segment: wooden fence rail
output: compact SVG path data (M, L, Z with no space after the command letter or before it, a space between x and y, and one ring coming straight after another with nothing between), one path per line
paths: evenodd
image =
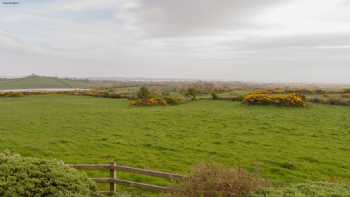
M101 191L101 193L112 194L116 192L116 185L122 185L130 187L133 187L145 190L160 192L169 192L171 188L161 186L144 183L137 182L121 179L117 177L117 172L125 172L129 173L142 175L155 177L162 178L169 180L182 181L185 177L177 174L167 173L163 172L130 167L128 166L118 165L114 162L110 164L74 164L68 165L79 170L108 170L110 173L110 177L102 178L89 178L97 183L109 183L109 191Z

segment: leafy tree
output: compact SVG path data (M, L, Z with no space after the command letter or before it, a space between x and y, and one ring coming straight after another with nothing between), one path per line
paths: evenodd
M140 99L146 99L150 98L151 94L147 87L144 87L144 86L140 88L137 94L137 97Z
M186 96L192 97L191 98L192 100L196 100L197 98L198 90L196 88L190 87L192 88L188 88L186 92Z
M211 95L213 100L218 100L219 98L219 96L214 92L212 92Z

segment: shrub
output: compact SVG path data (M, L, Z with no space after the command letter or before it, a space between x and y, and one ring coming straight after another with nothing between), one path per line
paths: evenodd
M350 105L350 101L346 100L347 99L337 98L330 98L325 102L332 105Z
M218 100L219 98L219 96L214 92L212 93L211 94L213 100Z
M295 106L300 107L305 106L305 97L303 97L299 95L291 94L293 95L274 95L259 93L254 93L248 95L244 97L243 102L247 104L254 105L270 105L289 106Z
M322 103L323 101L324 100L318 97L314 97L307 100L310 102L317 103Z
M237 96L235 96L230 99L233 101L243 101L244 97L239 95Z
M343 92L346 93L350 93L350 88L346 88L348 89L344 89Z
M177 105L185 103L185 98L184 98L180 96L166 96L165 98L164 96L164 100L168 103L166 104L173 105Z
M137 98L140 99L146 99L150 98L151 93L150 92L146 87L141 87L137 93Z
M8 97L21 97L25 95L21 92L14 92L9 94L8 93Z
M341 97L343 98L350 99L350 93L345 93L347 94L342 94Z
M190 87L192 88L188 88L185 94L187 96L191 97L191 100L196 100L197 98L198 90L196 88Z
M214 197L246 197L251 194L260 190L266 185L265 181L255 176L253 176L242 170L230 169L214 164L202 164L195 168L192 174L187 178L183 182L180 187L175 189L172 196L179 197L195 197L199 196Z
M314 97L308 98L309 103L310 102L323 104L336 105L350 106L350 99L343 96L339 97L332 97L324 98Z
M117 99L122 98L127 98L127 96L122 94L118 93L108 90L101 90L95 89L97 90L81 91L76 91L72 93L73 95L80 96L89 96L96 97L109 98L113 98Z
M135 106L166 106L167 104L166 100L165 100L161 98L152 98L148 99L142 99L130 100L129 104Z
M0 97L21 97L25 95L21 92L2 92L4 93L0 93Z
M6 152L4 153L0 153L0 196L4 197L21 196L47 196L58 197L69 196L76 197L95 196L96 187L94 183L89 180L86 175L78 171L67 166L63 162L52 160L47 160L27 157L23 157L19 155Z
M315 183L305 183L292 185L288 187L274 188L269 188L265 189L257 194L253 195L255 197L349 197L350 195L350 185L333 183L317 182L313 182Z
M315 91L314 89L314 94L323 94L327 92L321 89L316 89Z

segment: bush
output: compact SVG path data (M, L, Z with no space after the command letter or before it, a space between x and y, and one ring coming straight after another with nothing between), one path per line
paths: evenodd
M275 95L260 93L254 93L248 95L244 97L243 102L247 104L254 105L272 105L287 106L291 106L300 107L305 106L305 97L298 95L293 95L295 94L289 95Z
M218 100L219 98L219 96L214 92L215 93L211 93L212 99L214 100Z
M309 102L318 103L322 103L323 101L324 100L318 97L313 97L308 99Z
M186 99L185 101L185 98L178 96L167 96L163 98L165 99L164 100L168 103L166 104L173 105L177 105L185 103Z
M235 96L230 99L233 101L243 101L244 99L244 97L239 95L237 96Z
M122 98L126 98L127 96L113 92L114 91L98 90L91 90L87 91L79 91L73 92L73 95L80 96L89 96L96 97L109 98L113 98L117 99Z
M167 104L166 100L165 100L161 98L152 98L148 99L142 99L130 100L129 104L133 106L166 106Z
M197 95L199 92L196 88L192 87L190 89L189 87L186 91L185 95L191 97L191 100L197 100Z
M345 93L347 94L342 94L341 97L343 98L350 99L350 93Z
M347 99L337 98L330 98L327 100L326 101L327 104L336 105L343 105L347 106L345 105L350 105L350 101L346 100Z
M149 99L151 95L150 91L145 87L141 87L137 93L137 98L140 99Z
M22 157L19 155L6 152L4 153L0 153L0 197L25 196L45 196L60 197L69 196L73 197L98 196L95 194L96 188L94 183L88 179L86 175L77 171L67 166L62 162L53 160L48 160L26 157Z
M350 93L350 88L346 88L348 89L344 89L343 92L346 93Z
M323 104L336 105L350 106L350 99L345 97L345 99L342 95L342 97L337 97L321 98L318 97L308 98L309 103L310 102Z
M21 97L25 95L21 92L2 92L4 93L0 93L0 97Z
M192 174L183 181L179 188L175 188L172 196L179 197L195 197L199 196L214 197L246 197L251 194L258 191L262 190L266 183L265 181L255 176L249 174L242 170L229 169L218 165L208 164L202 164L195 168Z
M276 188L269 188L262 191L258 194L252 195L255 197L349 197L350 195L350 185L343 184L329 183L321 182L318 182L314 183L308 183L296 184L288 187Z

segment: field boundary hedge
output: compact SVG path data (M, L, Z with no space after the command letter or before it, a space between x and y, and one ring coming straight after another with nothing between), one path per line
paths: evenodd
M243 103L251 105L276 105L281 106L298 107L302 107L306 105L304 96L294 94L288 95L276 95L261 93L252 93L244 97L243 102Z

